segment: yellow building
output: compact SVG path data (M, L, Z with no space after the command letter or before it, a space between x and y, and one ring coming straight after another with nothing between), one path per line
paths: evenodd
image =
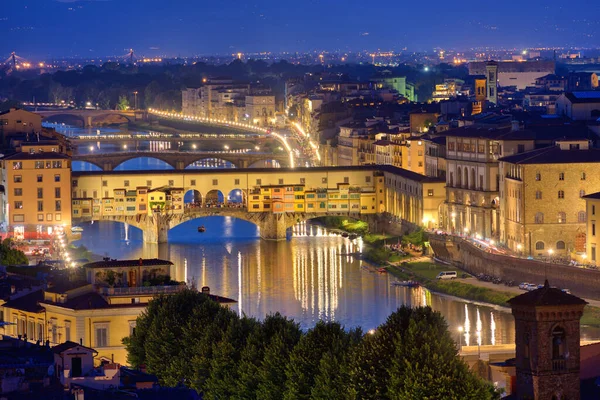
M586 252L584 256L580 257L580 260L586 264L598 265L598 256L597 249L600 244L599 238L600 236L600 232L595 231L598 226L597 222L600 215L600 192L596 192L583 197L586 203L586 214L587 218L586 223Z
M420 137L408 137L405 142L406 144L403 149L402 154L402 168L409 170L418 174L424 175L426 174L425 159L425 142Z
M585 194L597 191L600 186L600 150L591 148L586 140L558 141L556 145L502 158L500 162L501 211L500 215L501 235L500 239L512 250L533 256L556 257L565 257L574 253L584 253L586 249L586 227L587 215Z
M21 109L11 108L8 110L0 113L0 134L5 135L10 135L20 133L40 133L42 130L42 117L38 114Z
M5 334L17 337L26 335L28 341L49 341L52 346L71 340L93 348L98 352L96 362L113 360L118 363L127 364L126 351L121 340L130 335L135 327L137 318L144 310L151 299L160 294L173 294L185 289L185 285L150 286L142 285L143 282L155 283L164 280L172 263L169 261L154 259L138 260L112 260L92 263L85 265L88 281L62 281L48 289L35 291L10 300L1 306L5 320L15 324L5 328ZM233 300L220 297L213 297L223 304L233 304Z
M52 141L30 143L22 143L19 152L5 157L1 160L2 177L5 184L0 215L9 232L13 232L16 238L41 238L51 234L56 227L71 226L71 164L70 157L60 152L58 142Z

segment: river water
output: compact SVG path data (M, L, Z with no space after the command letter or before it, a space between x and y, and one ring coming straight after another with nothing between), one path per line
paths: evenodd
M248 222L228 217L206 217L181 224L169 231L169 243L160 245L143 244L141 231L131 226L113 222L99 222L83 224L84 232L76 245L82 244L95 254L119 259L160 258L173 261L172 278L188 282L199 288L209 285L211 293L235 299L237 303L234 309L241 314L261 318L270 313L279 312L298 321L304 329L314 325L319 319L339 321L348 328L360 326L365 331L376 328L401 305L429 306L443 314L453 335L459 341L458 327L463 327L462 344L476 345L479 337L481 345L514 343L514 320L508 309L483 305L433 293L424 288L408 288L392 286L393 276L378 273L376 269L351 254L363 251L360 238L353 241L330 233L317 225L303 224L294 227L286 241L274 242L261 240L256 226ZM162 165L151 160L136 159L122 168L132 170L145 168L162 169ZM583 339L600 338L600 330L583 327L582 334ZM206 227L206 233L197 233L198 224Z

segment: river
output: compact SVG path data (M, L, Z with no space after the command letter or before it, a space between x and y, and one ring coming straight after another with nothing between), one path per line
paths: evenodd
M443 314L455 339L459 341L458 327L464 328L462 343L476 346L480 331L480 345L494 345L514 343L514 321L509 309L487 306L433 293L424 288L408 288L392 286L393 276L379 273L374 268L351 254L362 251L362 239L352 240L329 233L319 226L308 224L296 225L287 241L275 242L261 240L256 225L229 217L207 217L200 220L189 221L169 231L169 243L160 245L143 244L141 231L134 227L112 222L83 223L84 233L76 245L82 244L95 254L119 259L158 258L168 259L174 263L172 274L174 279L191 283L198 288L209 285L211 293L235 299L238 303L234 308L238 313L260 318L270 313L279 312L294 319L305 329L311 327L320 319L338 321L348 328L360 326L365 331L375 328L386 320L389 315L402 305L417 306L427 305ZM122 168L131 170L140 168L161 169L165 167L154 160L137 159ZM600 329L583 328L582 339L600 338ZM206 227L206 233L197 233L197 227L202 224Z

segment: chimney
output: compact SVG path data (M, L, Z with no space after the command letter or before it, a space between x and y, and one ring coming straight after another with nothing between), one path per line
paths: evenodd
M520 126L519 121L514 120L512 121L511 122L511 131L516 131L520 130Z

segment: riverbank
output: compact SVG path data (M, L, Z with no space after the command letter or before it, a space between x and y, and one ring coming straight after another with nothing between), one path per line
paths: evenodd
M481 282L472 277L467 277L451 281L445 281L437 280L436 276L441 272L452 268L430 262L406 262L399 265L391 265L386 268L389 273L401 280L414 280L419 282L431 291L469 300L505 307L510 307L506 301L524 292L516 287L505 287L485 282ZM595 327L600 327L600 307L589 305L585 308L580 324ZM489 287L490 284L499 288ZM462 273L457 271L460 277Z

